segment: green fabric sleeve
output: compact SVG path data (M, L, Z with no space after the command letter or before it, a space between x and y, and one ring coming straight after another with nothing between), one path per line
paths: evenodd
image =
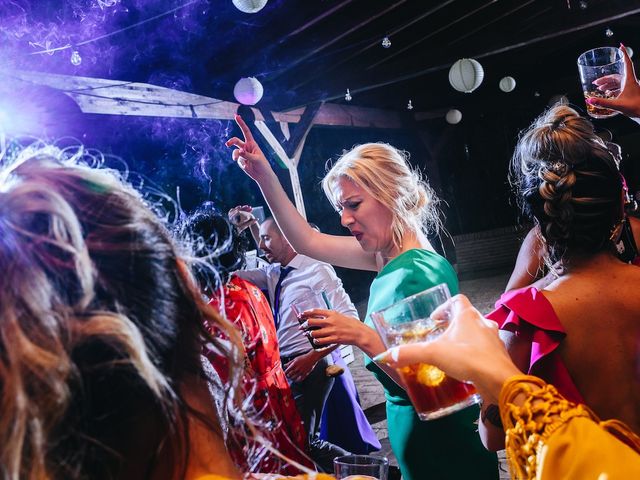
M458 283L454 269L445 258L431 251L417 249L406 252L395 258L382 269L371 285L369 301L365 323L375 329L375 327L371 319L371 313L391 305L396 302L417 293L443 283L447 284L452 295L458 294ZM383 386L387 400L400 405L410 405L410 401L405 391L400 387L377 366L369 357L365 356L365 365Z

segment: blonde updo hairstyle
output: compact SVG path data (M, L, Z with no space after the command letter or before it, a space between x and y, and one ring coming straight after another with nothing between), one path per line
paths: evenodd
M422 177L420 171L411 167L409 163L409 154L385 143L369 143L356 146L342 155L328 171L322 182L323 191L336 209L340 207L336 192L339 179L346 178L361 187L391 211L393 219L391 227L393 242L398 248L402 248L402 240L407 231L422 232L426 235L437 232L441 224L440 213L437 205L439 200L434 191Z

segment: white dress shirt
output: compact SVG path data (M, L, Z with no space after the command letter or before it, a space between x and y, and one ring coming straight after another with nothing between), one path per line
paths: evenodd
M284 279L281 285L279 309L280 318L277 330L277 337L281 356L286 357L299 355L307 352L312 349L310 342L299 328L299 323L290 305L299 297L307 293L311 290L317 292L324 290L328 297L332 309L347 316L358 318L357 310L351 301L335 271L331 265L318 261L306 256L297 254L286 267L294 267ZM235 272L236 275L253 283L261 289L267 291L273 307L276 285L280 276L281 266L278 262L261 268L239 271Z

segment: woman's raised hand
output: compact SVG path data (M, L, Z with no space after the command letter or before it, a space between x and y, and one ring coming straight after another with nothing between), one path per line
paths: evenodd
M240 115L236 115L235 119L242 132L244 138L233 137L226 142L226 147L235 147L232 152L232 158L248 176L258 182L265 176L272 172L271 166L255 140L250 129Z

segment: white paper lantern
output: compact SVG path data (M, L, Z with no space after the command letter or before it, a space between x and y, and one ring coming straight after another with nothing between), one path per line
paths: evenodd
M268 0L232 0L235 7L242 12L252 14L257 12L261 10L266 5Z
M446 114L445 118L448 124L456 124L460 122L462 118L462 114L459 110L455 109L450 109Z
M479 62L473 59L464 59L464 58L455 62L450 69L449 74L449 79L450 83L454 89L461 92L470 93L479 87L483 80L484 76L483 68Z
M516 82L514 78L510 76L506 76L501 79L499 83L499 87L502 92L508 93L514 90L516 86Z
M238 102L244 105L254 105L259 102L262 97L264 92L262 84L254 77L249 77L247 78L241 78L236 84L234 88L234 96Z
M627 46L625 46L625 48L630 59L631 58L632 58L634 53L632 48Z
M557 104L561 104L565 105L569 104L569 98L562 94L558 94L551 97L548 103L548 106L553 106Z

